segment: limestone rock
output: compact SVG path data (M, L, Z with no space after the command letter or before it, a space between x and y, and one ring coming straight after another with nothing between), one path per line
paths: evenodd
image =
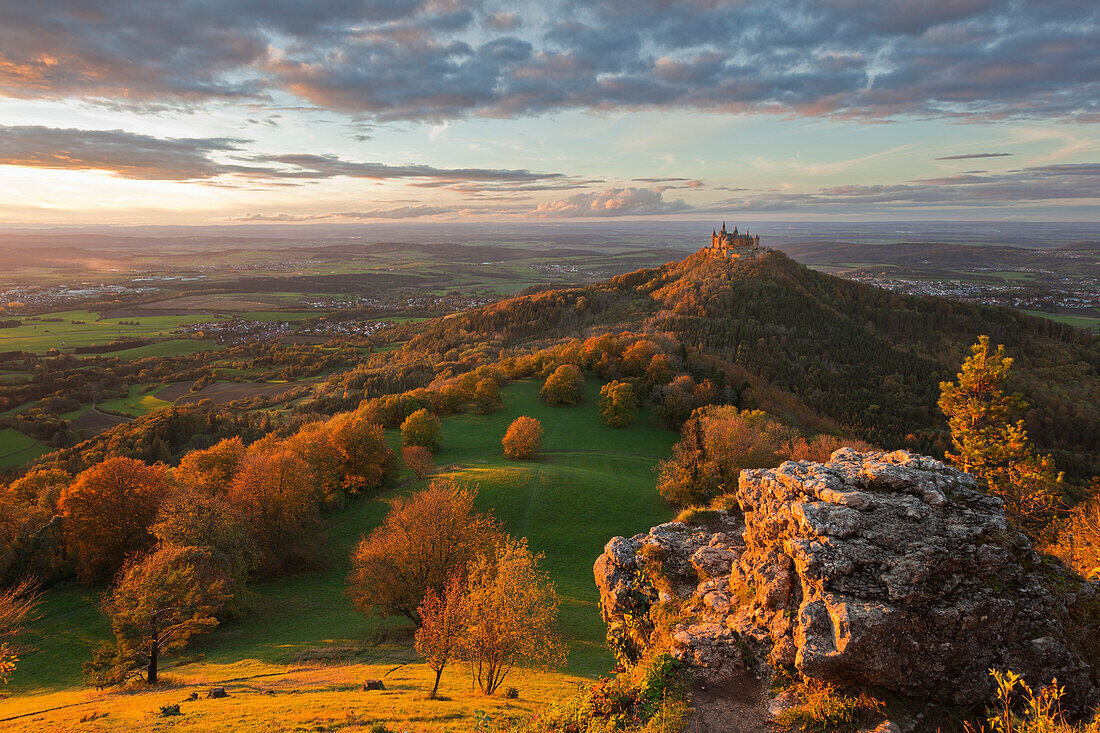
M904 452L865 454L842 448L825 464L790 461L774 469L742 471L735 497L744 515L723 512L705 528L671 522L629 539L614 538L594 565L610 646L625 663L656 644L711 675L766 659L796 667L804 676L833 683L879 686L921 699L964 704L982 702L993 691L988 669L1013 669L1038 688L1056 678L1066 691L1066 706L1080 709L1094 698L1088 667L1066 638L1067 604L1094 591L1088 585L1043 561L1023 536L1008 527L1000 500L978 492L973 478L934 459Z

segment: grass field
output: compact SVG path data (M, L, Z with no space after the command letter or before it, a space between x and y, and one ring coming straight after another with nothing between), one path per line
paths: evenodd
M544 554L543 562L564 601L559 618L571 652L565 674L536 675L516 684L545 686L548 700L570 685L568 675L597 676L614 664L606 648L591 567L603 546L613 535L632 535L669 518L670 511L655 492L652 468L657 459L668 455L677 435L660 427L647 413L631 428L616 430L601 425L595 407L599 384L589 379L586 402L574 407L550 407L538 400L536 383L520 382L503 389L505 409L496 415L456 415L443 420L444 445L436 459L446 474L479 490L479 505L493 512L511 533L527 536L533 550ZM192 648L203 661L167 671L170 675L201 676L222 680L234 677L238 665L253 665L273 673L272 684L294 671L303 660L329 659L359 665L339 668L354 676L363 665L391 666L414 661L408 640L409 626L403 619L368 619L357 613L343 594L351 550L357 541L381 520L388 508L385 496L353 505L327 520L329 565L325 570L251 587L257 596L254 612L244 620L222 626ZM31 640L37 650L27 654L7 690L15 697L0 702L0 720L26 708L44 710L59 700L93 694L79 691L81 663L90 657L92 646L107 635L107 626L95 609L95 591L76 586L50 591ZM522 413L539 418L544 426L543 456L532 462L507 461L500 453L500 439L511 420ZM468 699L451 723L408 726L409 730L468 730L477 707L500 705L469 694L467 678L454 674L451 681ZM124 707L125 694L97 696L95 705ZM383 709L396 711L413 698L387 699ZM101 730L123 729L118 718L107 717ZM403 667L418 680L425 675L422 666ZM154 710L158 693L142 693L150 700L143 710ZM380 715L380 710L369 705L357 709L363 714ZM344 692L341 700L369 698ZM403 490L418 488L418 482L409 482Z
M172 402L157 398L156 394L167 386L159 383L148 383L129 386L129 396L103 401L97 405L100 410L110 413L119 413L136 417L146 414L156 409L169 406Z
M167 357L188 355L200 352L218 349L222 347L209 339L166 339L134 348L110 352L106 356L116 357L120 359L136 359L148 357Z
M1029 314L1080 328L1091 330L1100 330L1100 314L1094 317L1051 313L1040 311L1030 311L1024 311Z
M90 311L73 310L23 318L23 325L14 328L0 329L0 351L21 350L42 353L50 349L65 349L96 344L102 345L121 338L138 338L166 336L181 325L210 320L209 316L199 314L183 316L150 316L130 318L114 318L99 320L99 314ZM42 320L45 318L60 319L59 322ZM128 321L132 323L123 324L119 321Z
M13 428L2 428L0 432L0 468L19 466L51 450L47 445L33 438L27 436Z

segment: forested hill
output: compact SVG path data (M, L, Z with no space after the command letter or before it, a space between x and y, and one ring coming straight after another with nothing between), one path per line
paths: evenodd
M1040 450L1053 453L1060 467L1077 481L1100 473L1100 340L1083 331L1003 307L982 306L886 291L813 271L774 251L754 263L741 263L698 254L660 268L639 270L595 285L528 294L434 322L409 343L406 350L444 360L472 350L508 348L528 343L621 330L664 332L678 339L684 351L716 358L736 371L745 370L761 384L790 393L820 416L836 422L841 429L885 447L906 447L939 454L947 444L945 421L936 407L940 381L953 378L969 346L983 333L1005 346L1016 361L1017 388L1031 404L1026 423Z

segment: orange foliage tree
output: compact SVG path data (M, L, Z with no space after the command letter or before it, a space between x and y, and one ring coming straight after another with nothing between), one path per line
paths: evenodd
M243 442L239 436L220 441L207 449L190 451L182 457L173 474L178 484L185 487L199 489L211 494L221 494L225 492L246 450Z
M435 681L429 697L435 699L444 668L456 655L466 628L465 601L464 597L465 585L461 575L456 573L449 578L441 593L429 588L418 610L422 625L415 633L415 649L435 673Z
M170 477L165 467L159 464L151 466L130 458L114 457L83 471L72 484L62 491L59 503L59 513L63 517L66 544L76 557L79 575L87 582L96 582L110 577L130 554L143 550L153 541L149 528L170 485Z
M25 580L10 588L0 591L0 684L6 684L15 669L19 660L15 650L9 643L22 631L24 626L32 617L40 601L40 595L35 589L33 581Z
M565 663L566 649L556 629L559 600L553 584L537 565L542 556L533 556L523 539L502 538L491 552L484 553L470 565L464 615L468 625L461 638L460 657L469 665L482 693L492 695L516 665L551 669Z
M473 401L479 413L484 414L489 414L497 411L502 408L502 402L500 394L500 390L496 380L489 378L478 380L473 393Z
M540 395L548 404L565 405L570 405L578 403L583 396L584 378L582 372L578 367L572 364L566 364L557 368L546 380L540 391Z
M435 466L432 454L428 449L422 446L405 446L401 451L402 459L406 467L415 474L417 478L422 479L434 472Z
M436 479L423 491L394 499L392 508L381 524L359 543L353 554L353 569L349 576L348 596L362 613L378 612L384 615L402 615L420 625L419 609L428 590L441 593L448 578L464 571L468 563L486 547L492 545L500 530L491 518L474 510L475 491L461 488L451 480Z
M541 442L543 431L541 424L537 419L527 416L519 416L511 423L502 439L502 447L506 457L516 459L533 459L541 449Z
M363 493L381 486L389 478L394 466L394 452L387 446L383 427L371 419L366 411L360 410L332 418L328 424L334 446L342 462L344 470L343 483L349 493Z
M280 575L316 565L322 535L320 525L317 498L310 469L302 459L284 449L266 453L251 453L245 457L229 489L228 501L246 524L250 537L260 556L259 566L262 573L269 576Z

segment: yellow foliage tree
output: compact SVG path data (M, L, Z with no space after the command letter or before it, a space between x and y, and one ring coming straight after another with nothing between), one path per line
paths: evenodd
M559 600L554 586L537 565L542 555L532 555L524 539L506 538L499 542L492 552L481 555L469 568L465 612L468 623L459 648L459 657L468 664L482 692L490 696L497 690L510 671L517 665L540 668L553 668L565 664L566 649L556 629Z

